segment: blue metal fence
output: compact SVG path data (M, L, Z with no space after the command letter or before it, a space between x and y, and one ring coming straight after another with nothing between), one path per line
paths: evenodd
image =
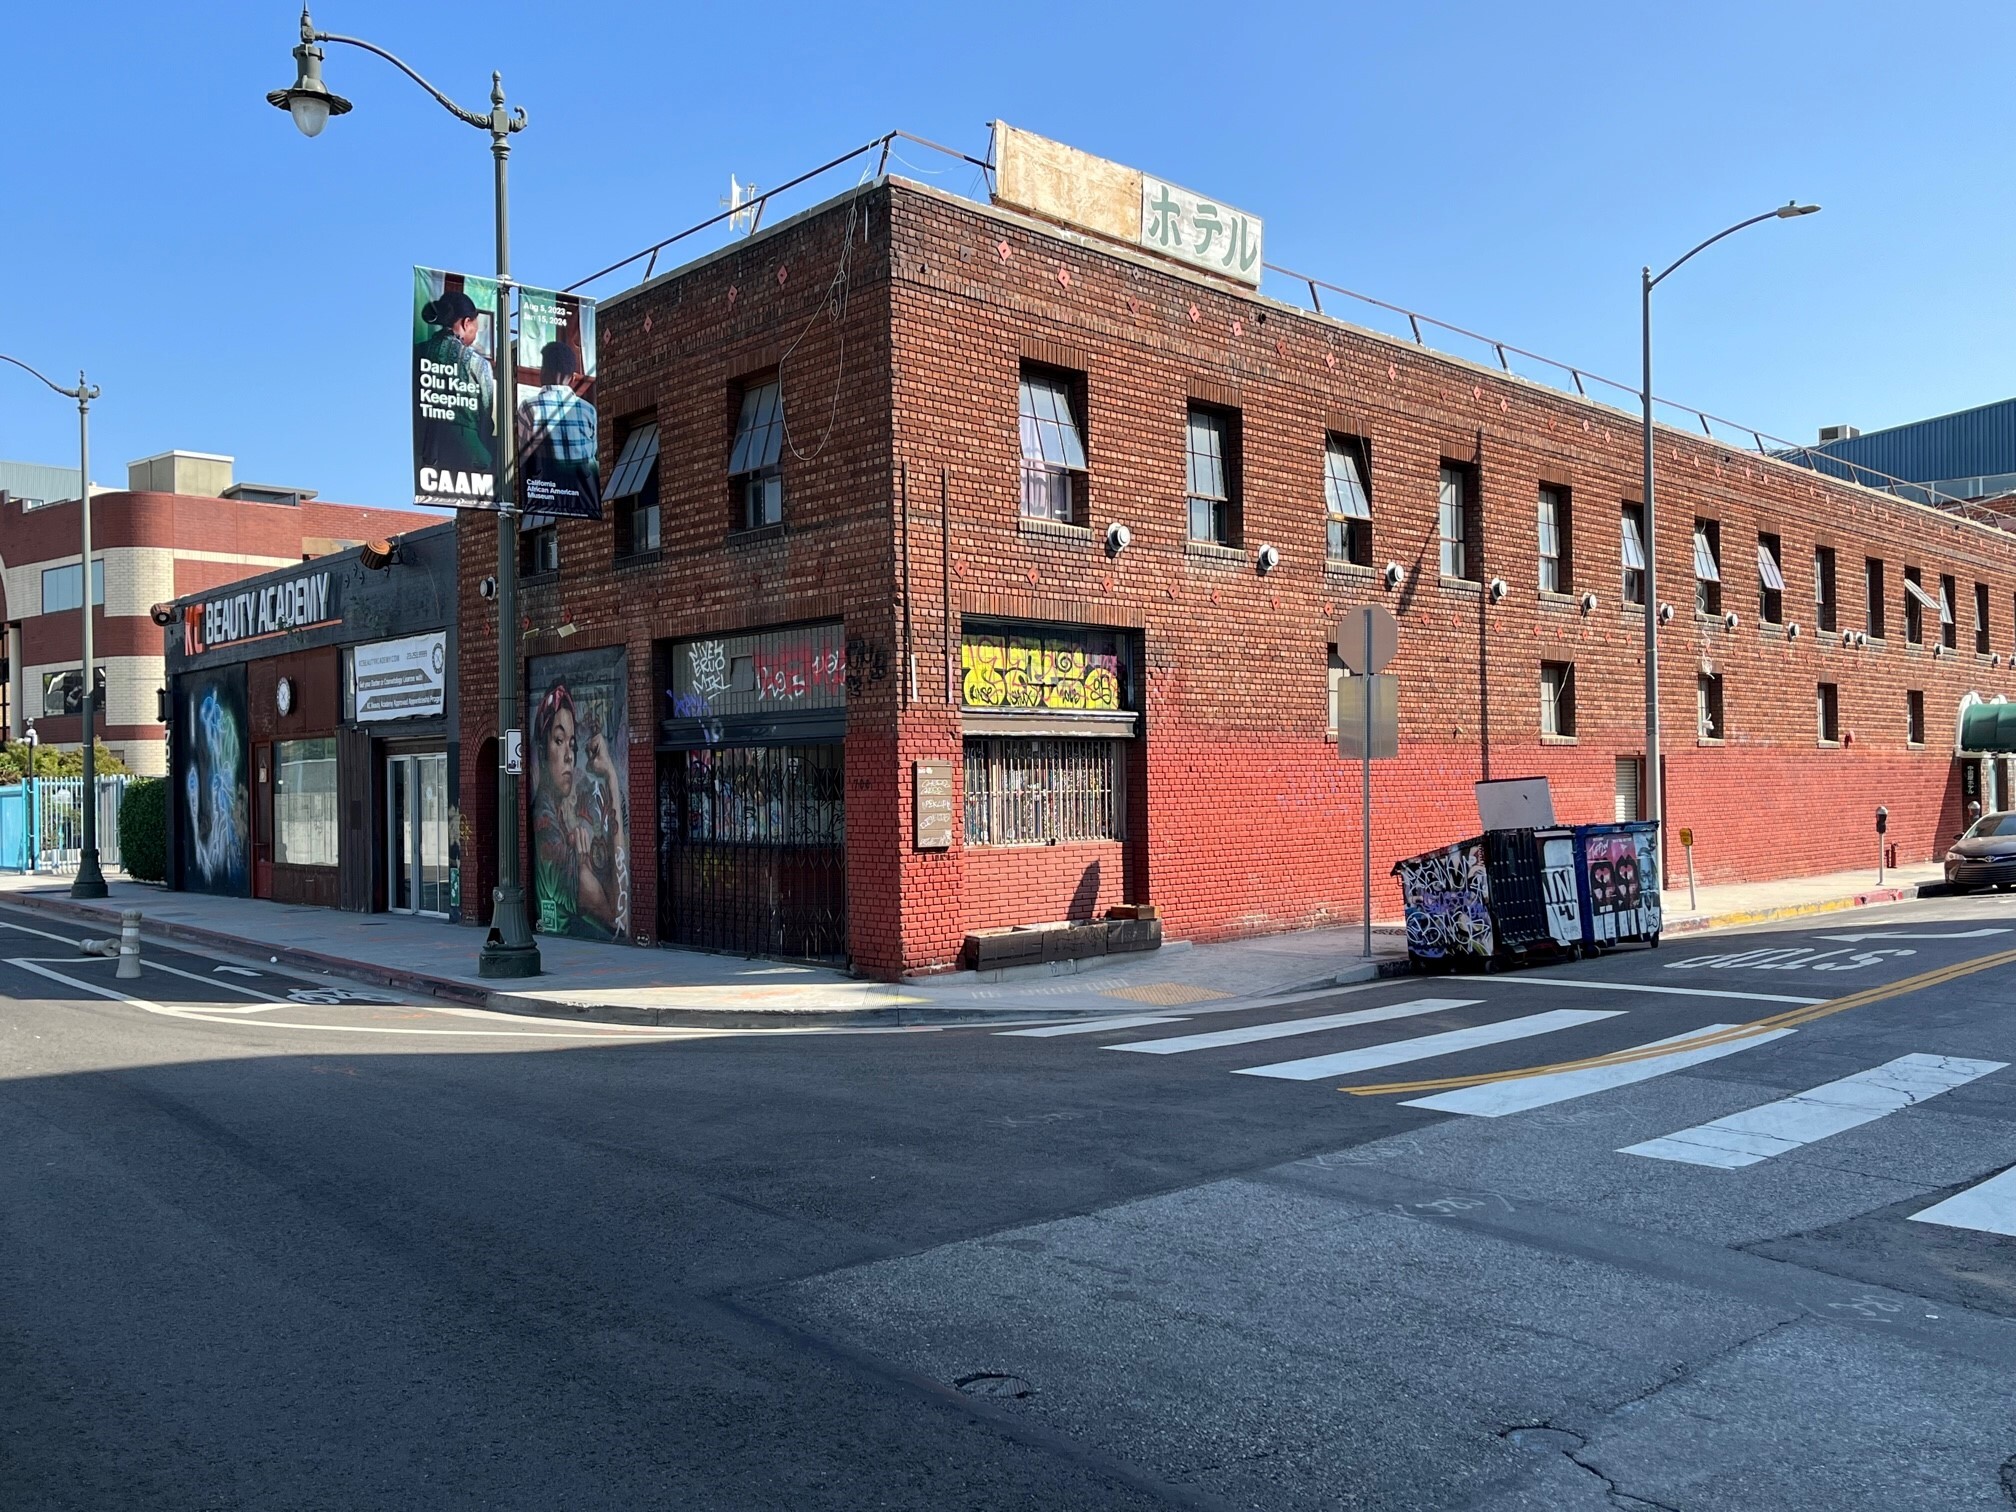
M0 788L0 870L65 874L76 871L82 846L84 779L42 777ZM130 777L124 774L97 778L96 797L100 865L107 873L120 868L119 803Z

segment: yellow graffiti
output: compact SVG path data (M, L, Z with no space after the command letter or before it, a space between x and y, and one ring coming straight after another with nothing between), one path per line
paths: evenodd
M1015 635L968 635L961 645L962 699L966 707L989 708L1119 711L1120 707L1119 657L1113 652L1096 653L1074 640Z

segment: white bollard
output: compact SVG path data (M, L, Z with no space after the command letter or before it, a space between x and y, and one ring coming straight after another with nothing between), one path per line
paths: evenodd
M115 974L118 979L133 979L141 977L140 946L141 911L127 910L122 913L118 966Z

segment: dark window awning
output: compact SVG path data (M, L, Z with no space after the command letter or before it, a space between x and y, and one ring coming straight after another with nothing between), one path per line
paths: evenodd
M1979 703L1962 710L1959 747L1962 754L1998 753L2016 753L2016 703Z

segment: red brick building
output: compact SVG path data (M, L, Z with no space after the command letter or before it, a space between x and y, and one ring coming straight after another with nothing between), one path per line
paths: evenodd
M1211 939L1356 918L1359 776L1334 751L1331 638L1341 609L1376 601L1399 616L1401 756L1375 767L1377 909L1395 913L1391 861L1476 831L1474 780L1545 773L1565 821L1636 814L1643 735L1642 607L1631 600L1640 431L1618 410L1297 309L1125 247L903 181L885 179L603 301L600 381L610 518L527 532L528 748L558 779L530 778L529 858L561 899L542 927L775 953L839 956L877 977L952 967L972 929L1091 916L1120 901L1157 904L1171 937ZM1662 428L1659 536L1666 819L1692 830L1703 880L1764 878L1873 864L1872 810L1887 804L1902 860L1933 858L1959 827L1967 799L2007 803L2002 764L1956 761L1954 727L1963 698L2006 692L2016 631L2016 536ZM492 520L464 519L462 615L475 647L494 608L475 594ZM461 666L465 741L495 739L492 664L472 655ZM491 762L464 766L464 855L490 854ZM917 824L920 785L945 775L954 790L949 835Z
M233 483L231 457L173 451L129 464L129 489L92 492L94 653L104 676L105 702L97 737L138 773L157 775L167 772L166 730L158 718L157 695L166 684L162 629L150 619L153 606L261 572L430 523L437 516L323 502L312 491ZM19 742L30 720L44 745L73 748L81 741L82 629L81 525L76 498L38 499L0 492L0 737Z

